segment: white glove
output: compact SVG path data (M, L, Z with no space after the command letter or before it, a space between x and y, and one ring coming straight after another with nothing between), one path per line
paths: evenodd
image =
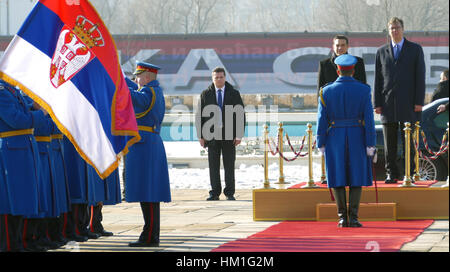
M323 146L319 148L320 151L323 155L325 152L325 146Z
M369 156L371 157L375 155L376 148L374 147L366 147L366 152L368 157Z

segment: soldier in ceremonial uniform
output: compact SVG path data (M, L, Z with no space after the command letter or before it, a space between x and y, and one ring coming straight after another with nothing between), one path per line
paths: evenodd
M65 218L66 227L63 233L64 237L70 240L81 242L87 241L89 239L95 239L99 238L99 235L88 231L89 219L89 213L88 206L90 201L92 202L95 193L92 189L92 185L93 179L96 174L92 167L80 156L73 145L67 137L64 137L63 142L64 158L66 162L71 205L71 210Z
M39 201L39 191L40 165L38 149L33 133L33 128L47 122L46 112L44 110L30 111L20 91L4 81L0 79L0 171L0 210L0 251L23 251L21 232L23 225L23 215L35 215L46 211Z
M51 137L51 133L53 132L54 124L50 117L47 116L46 122L34 128L34 135L37 143L40 160L41 177L39 185L40 199L41 203L45 203L47 207L47 211L37 214L32 214L25 216L24 222L23 239L23 245L26 250L37 251L42 251L48 249L58 249L62 245L50 241L47 236L48 230L48 223L51 218L56 218L59 214L59 204L56 196L55 169L51 157L50 149ZM29 97L25 97L33 107L34 110L39 110L40 106L35 103Z
M140 202L145 223L141 234L138 241L130 243L129 246L134 247L159 246L160 222L160 202L170 202L171 198L167 160L163 143L160 134L161 125L165 112L165 103L163 93L158 81L156 79L159 67L145 62L138 62L135 73L137 85L127 78L135 113L141 138L141 141L130 147L129 152L125 158L125 196L126 202Z
M339 219L338 227L362 227L358 220L358 215L362 186L372 186L371 158L374 154L375 150L376 136L370 86L357 81L352 77L357 59L347 54L334 59L338 70L339 77L335 82L327 85L320 90L318 102L317 145L325 155L328 187L334 189ZM349 186L349 207L347 216L346 186Z
M55 123L51 136L51 151L52 155L51 158L54 165L55 171L55 186L56 190L55 194L58 199L58 203L59 213L57 218L50 220L49 225L49 229L48 233L51 240L57 242L64 245L67 241L63 236L64 219L66 214L70 211L70 199L67 175L67 169L65 161L63 154L63 135Z

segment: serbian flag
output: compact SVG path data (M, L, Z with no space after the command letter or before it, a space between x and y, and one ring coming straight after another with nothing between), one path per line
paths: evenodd
M69 139L83 158L95 168L100 177L105 178L117 168L120 157L128 152L128 147L140 140L131 98L121 69L115 44L110 34L93 6L86 0L40 0L30 13L19 31L12 40L0 61L0 78L21 89L48 112L59 128Z

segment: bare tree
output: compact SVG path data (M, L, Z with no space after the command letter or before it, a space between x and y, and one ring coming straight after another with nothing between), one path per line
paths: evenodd
M277 32L330 31L351 32L381 31L386 30L387 22L393 15L404 19L406 31L422 31L449 30L449 4L447 0L245 0L230 0L226 1L210 0L91 0L112 33L119 34L192 33L219 32Z

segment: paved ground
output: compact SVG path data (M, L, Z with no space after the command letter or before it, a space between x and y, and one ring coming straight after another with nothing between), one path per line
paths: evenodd
M245 238L279 222L253 222L252 195L252 190L237 190L236 195L237 201L226 201L223 195L221 201L205 201L208 195L207 190L199 190L188 189L184 190L172 190L172 203L161 203L161 242L159 248L131 248L127 246L129 242L137 240L142 228L143 222L139 203L123 203L113 206L104 206L103 211L103 223L106 230L114 232L114 237L102 237L96 240L92 240L82 243L76 243L72 242L58 251L100 252L135 251L182 252L194 251L199 252L209 251L224 243L241 238ZM436 252L449 252L449 220L437 220L414 241L403 246L402 251L408 251L421 252L425 251Z

